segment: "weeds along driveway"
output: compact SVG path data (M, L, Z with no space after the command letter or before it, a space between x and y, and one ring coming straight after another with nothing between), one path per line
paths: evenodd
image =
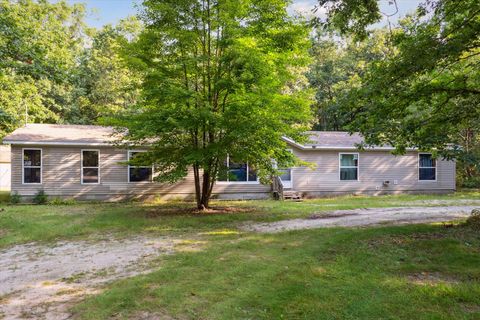
M88 294L96 293L99 286L113 280L136 275L147 272L158 266L158 256L174 253L176 247L182 244L182 240L164 237L150 238L137 236L122 240L114 239L93 241L58 242L51 246L34 244L17 245L0 251L0 318L9 319L66 319L70 317L68 309L74 302Z
M242 229L246 231L265 232L270 233L294 230L330 227L353 227L386 224L409 224L435 222L441 222L462 219L468 217L473 209L480 206L439 206L437 207L401 207L379 208L367 208L347 210L339 210L316 214L307 219L292 219L269 223L261 223L245 225Z

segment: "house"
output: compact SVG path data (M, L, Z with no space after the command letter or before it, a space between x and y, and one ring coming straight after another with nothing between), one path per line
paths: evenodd
M0 145L0 191L6 191L10 190L11 169L10 162L10 146L4 146Z
M11 145L11 157L12 169L11 190L26 198L31 197L40 190L44 190L47 195L88 200L117 200L127 198L161 197L166 198L188 198L194 195L193 173L175 184L152 182L152 166L141 167L127 166L126 161L142 150L126 150L116 147L112 128L99 126L35 124L28 124L4 138L3 142ZM442 193L455 191L455 162L433 158L431 154L410 150L403 156L391 155L392 147L374 147L360 152L355 146L363 140L359 134L350 135L344 132L308 132L310 143L300 144L285 138L290 150L301 159L314 164L315 168L299 167L284 169L281 178L284 189L293 190L307 197L326 195L366 193L372 194L409 192L424 193ZM226 158L230 174L218 179L213 191L213 197L225 199L243 199L266 198L271 196L271 186L261 184L254 170L244 163L235 163Z

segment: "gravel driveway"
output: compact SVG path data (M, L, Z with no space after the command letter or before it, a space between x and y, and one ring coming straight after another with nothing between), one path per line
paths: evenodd
M181 240L162 238L133 237L128 239L118 240L59 242L52 246L33 244L17 245L0 251L0 318L9 319L65 319L69 318L68 308L75 302L86 295L98 292L101 285L112 280L135 275L152 270L157 265L152 265L152 261L161 255L173 253L175 245Z
M478 206L444 206L440 207L399 207L340 210L313 215L310 219L296 219L286 220L270 223L262 223L246 225L242 229L249 231L272 233L293 230L343 226L344 227L351 227L375 225L386 224L409 224L448 221L465 218L469 216L472 209L480 207Z

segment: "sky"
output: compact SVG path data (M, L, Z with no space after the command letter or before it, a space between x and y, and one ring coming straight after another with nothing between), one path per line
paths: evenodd
M140 4L142 0L66 0L70 3L84 3L87 8L87 18L86 20L89 26L99 28L106 24L116 24L119 20L128 16L136 14L137 10L135 6ZM391 18L391 21L394 22L407 13L414 11L415 9L422 0L397 0L399 10L398 14ZM315 0L294 0L290 8L290 12L297 12L302 14L311 15L311 10L314 6L316 2ZM381 0L381 11L387 14L395 12L395 8L393 5L389 5L390 0ZM386 25L386 20L379 24L379 26ZM320 11L316 14L321 15L325 13Z

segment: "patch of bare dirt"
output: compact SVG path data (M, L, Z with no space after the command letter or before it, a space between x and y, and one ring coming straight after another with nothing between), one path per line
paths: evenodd
M442 206L461 205L480 205L480 199L434 199L430 200L417 200L409 201L408 204L413 205L435 205L439 206L444 205Z
M375 248L386 245L390 246L391 245L402 245L418 241L430 240L434 240L446 238L448 235L444 233L411 233L413 234L404 235L386 236L367 240L367 245L370 247Z
M284 220L276 222L251 224L243 226L242 229L248 231L263 232L272 233L293 230L332 227L358 227L376 225L395 225L439 222L443 222L467 218L472 210L476 206L443 206L439 207L402 207L380 208L370 208L347 210L338 210L321 214L321 218L313 219L298 219Z
M438 272L422 272L418 273L414 273L407 276L408 281L413 284L419 285L423 285L434 286L441 284L457 284L460 282L456 278L442 274Z
M480 305L473 304L469 303L460 303L460 305L463 311L467 313L480 313Z
M153 313L145 311L140 311L142 312L137 312L128 316L128 320L179 320L179 319L172 317L167 314L162 314L157 312ZM119 318L113 317L112 320L121 319Z
M340 212L327 212L325 213L316 213L309 216L308 219L323 219L337 217L343 217L355 215L358 213Z
M148 218L156 218L164 216L192 215L193 216L199 217L207 215L224 214L229 214L251 212L253 208L243 207L245 208L235 207L210 207L210 208L202 210L195 208L182 208L184 209L176 208L150 208L145 210L145 216Z
M59 242L52 246L33 244L18 245L0 251L0 305L0 315L7 319L67 319L71 316L68 311L71 305L87 295L94 294L100 291L104 284L117 279L128 277L151 271L158 267L158 256L173 253L178 245L183 250L191 246L198 248L197 244L187 243L183 240L161 237L155 238L137 237L126 239L115 239L96 241Z

